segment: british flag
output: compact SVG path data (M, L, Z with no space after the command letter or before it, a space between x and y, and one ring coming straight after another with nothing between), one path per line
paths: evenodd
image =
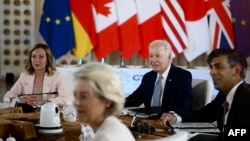
M206 2L207 7L208 11L208 19L211 38L211 43L212 47L211 50L218 48L229 48L233 49L235 46L234 34L233 33L232 20L230 8L230 0L205 0Z

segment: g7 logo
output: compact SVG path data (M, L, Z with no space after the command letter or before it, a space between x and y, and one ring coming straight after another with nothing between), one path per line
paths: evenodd
M132 77L134 81L141 81L141 80L143 76L144 75L135 75Z

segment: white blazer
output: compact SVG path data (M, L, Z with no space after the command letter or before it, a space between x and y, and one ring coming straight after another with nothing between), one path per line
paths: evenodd
M43 97L52 102L60 106L64 106L68 101L69 103L69 94L67 89L65 85L63 77L64 77L64 74L59 72L53 72L55 73L51 76L48 76L47 73L44 77L43 86L43 93L56 92L58 93L53 95L45 94L44 93ZM35 76L34 74L32 75L25 73L27 72L22 72L20 75L19 79L18 79L10 90L5 93L4 98L8 98L10 99L18 97L18 95L25 94L32 94L33 92L34 82Z
M109 116L111 117L107 117L102 124L98 129L95 134L95 136L94 141L135 141L135 139L134 137L126 125L122 123L119 119L113 116Z

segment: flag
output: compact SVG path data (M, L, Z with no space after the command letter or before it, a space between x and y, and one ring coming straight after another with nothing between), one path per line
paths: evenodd
M94 49L96 57L99 60L104 57L105 57L114 51L119 48L118 28L117 21L117 16L115 8L115 3L112 1L114 0L91 0L93 7L92 9L93 11L94 18L96 31L97 37L97 41L96 46Z
M206 2L207 10L208 8L209 26L211 43L212 49L211 47L210 51L214 49L221 48L229 48L233 49L235 45L234 37L233 32L232 24L231 20L230 3L229 5L230 0L207 0Z
M116 9L118 18L119 34L119 38L121 45L119 50L120 50L122 57L126 60L133 56L135 54L141 49L141 45L139 31L137 19L136 8L136 4L135 6L134 0L114 0L116 5Z
M186 1L188 0L182 0L181 2L185 14L186 26L187 33L188 39L188 46L189 47L184 50L184 54L186 58L189 62L210 49L210 41L208 24L207 19L207 11L206 6L204 0L192 0Z
M139 29L141 38L142 47L139 53L142 58L143 59L147 59L149 54L148 53L148 47L151 41L159 39L164 39L164 33L162 25L161 17L161 13L160 4L159 0L136 0L137 13L139 25Z
M250 1L248 0L241 0L239 1L235 0L231 0L231 10L233 21L234 33L236 42L235 47L235 49L239 51L247 57L249 57L250 55L250 39L249 41L250 33L250 13L249 15Z
M185 24L185 19L184 12L181 6L178 1L179 0L160 0L161 7L162 11L162 25L164 29L166 38L167 40L170 44L172 48L173 53L173 57L177 56L179 54L184 50L187 48L188 44L187 34Z
M95 37L96 36L94 20L93 16L92 11L91 5L89 0L70 0L70 9L71 7L73 25L75 41L75 47L73 50L77 58L81 58L85 56L94 48L96 40Z
M50 48L56 60L62 56L73 49L75 45L74 38L73 28L72 23L70 7L69 2L68 0L45 0L44 2L43 9L43 13L41 17L41 20L39 30L42 36Z

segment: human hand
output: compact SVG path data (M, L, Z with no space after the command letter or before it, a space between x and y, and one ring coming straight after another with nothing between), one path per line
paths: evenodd
M160 121L160 125L164 127L168 127L167 122L168 124L172 124L176 123L177 119L178 118L174 115L170 113L163 113L159 120Z
M28 95L19 97L19 101L22 103L25 103L34 106L32 105L36 105L38 100L37 101L37 97L34 95L26 96Z

